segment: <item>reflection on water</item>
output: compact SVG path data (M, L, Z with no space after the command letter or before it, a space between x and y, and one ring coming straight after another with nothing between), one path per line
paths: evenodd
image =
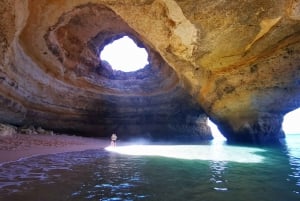
M133 189L138 186L143 185L143 179L141 174L138 169L137 169L139 165L142 165L143 161L137 160L134 158L129 159L131 160L121 158L113 155L109 155L107 159L98 161L97 165L93 168L93 179L88 182L83 184L78 190L72 193L72 200L82 200L82 198L99 200L100 197L102 201L103 200L129 200L146 197L146 195L137 193L133 194ZM134 166L128 163L136 164ZM106 163L104 168L103 163Z
M287 150L287 154L289 158L290 168L291 172L289 176L294 179L295 177L296 181L296 185L299 186L300 186L300 135L296 135L294 134L292 135L288 135L287 139L286 137ZM300 194L300 192L299 190L295 190L296 193Z
M215 187L213 187L215 190L220 191L226 191L228 190L227 185L226 186L227 181L225 178L225 172L227 168L227 162L223 161L211 161L210 163L211 173L211 177L210 181L212 182Z
M170 200L209 201L221 201L225 200L236 201L251 201L255 200L264 201L293 201L300 200L300 158L299 143L300 137L287 140L287 146L276 148L255 149L255 151L250 153L260 157L262 161L248 163L231 160L227 160L229 155L233 155L232 159L242 155L253 148L245 148L231 149L230 146L219 144L208 146L201 145L193 147L194 151L185 147L186 151L195 157L198 153L202 157L195 159L186 159L161 156L140 156L124 155L103 150L93 150L81 152L67 153L29 158L0 166L0 200L11 201L22 201L26 200L35 201L39 200L48 201L60 200L71 201L82 201L87 200L91 201L134 200L161 200L166 201ZM182 154L171 149L167 153L173 152L182 156ZM210 158L202 159L204 154L208 154ZM217 154L223 156L218 158L212 157ZM252 155L246 159L253 159Z
M146 197L144 194L132 193L133 187L145 185L142 180L142 176L138 168L143 165L144 161L133 157L129 159L112 154L108 154L102 150L91 150L91 151L67 153L45 156L40 156L11 163L2 165L0 175L0 201L2 196L8 200L40 200L41 196L45 201L50 200L100 200L124 200L128 199Z

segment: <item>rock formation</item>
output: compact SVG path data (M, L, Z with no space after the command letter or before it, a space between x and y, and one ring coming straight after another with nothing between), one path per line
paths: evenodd
M276 142L283 134L281 125L284 114L300 106L300 0L257 0L215 1L199 0L91 0L57 1L45 0L2 0L0 4L1 17L0 22L0 122L21 126L28 125L39 126L57 131L79 133L86 135L107 136L114 132L125 138L131 136L172 139L177 138L184 139L189 138L210 139L211 135L206 120L208 116L217 124L229 141L260 143ZM112 70L110 66L98 57L105 45L125 35L130 36L138 45L145 48L149 55L149 65L139 71L128 73Z

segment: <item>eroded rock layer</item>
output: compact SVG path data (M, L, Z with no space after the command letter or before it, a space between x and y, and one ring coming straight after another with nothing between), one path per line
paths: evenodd
M39 126L57 131L97 136L106 136L116 131L121 139L132 137L144 137L152 139L171 139L178 138L187 140L191 137L199 139L211 139L210 129L206 126L206 116L200 106L185 89L177 74L151 46L118 15L110 8L102 4L89 3L72 7L70 11L60 13L54 23L48 23L43 9L29 2L23 9L29 8L28 17L19 35L12 43L9 63L4 64L1 73L1 121L18 125L30 125ZM99 54L105 45L125 35L130 36L140 46L145 48L149 55L149 64L139 71L126 73L119 71L114 71L108 63L99 59Z
M296 0L239 0L235 1L179 0L77 0L71 1L55 0L2 0L0 4L0 97L0 121L4 123L41 126L48 129L92 135L105 136L117 131L122 136L140 136L152 138L167 138L196 136L202 139L207 139L211 137L206 121L207 115L217 124L228 140L261 143L275 142L284 135L281 126L284 114L300 106L300 2ZM139 71L128 73L113 70L105 61L101 61L98 55L106 44L127 34L140 46L145 48L149 54L149 65Z

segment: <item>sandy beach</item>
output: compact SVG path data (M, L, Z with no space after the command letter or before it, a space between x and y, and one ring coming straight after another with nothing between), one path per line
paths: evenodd
M101 149L107 147L110 143L109 139L102 138L90 138L74 136L54 134L20 134L15 134L6 136L0 135L0 163L4 163L18 160L25 157L30 157L38 155L52 154L65 152L80 151L91 149Z

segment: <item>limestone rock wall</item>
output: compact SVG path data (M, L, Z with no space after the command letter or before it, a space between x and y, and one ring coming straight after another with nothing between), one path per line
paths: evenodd
M113 132L117 132L120 138L140 137L152 139L173 139L178 138L187 140L191 137L199 139L211 139L210 129L205 124L207 116L195 99L185 90L184 85L176 73L152 46L145 41L142 36L133 29L113 10L108 5L91 3L66 5L58 1L49 6L47 1L15 1L15 5L10 8L11 14L16 19L9 25L17 29L9 35L12 39L3 50L3 57L1 61L0 110L0 122L22 126L38 126L60 132L74 133L89 136L109 136ZM112 70L108 63L100 60L98 55L106 44L127 34L141 47L145 47L149 55L149 64L139 71L127 73ZM8 19L2 19L4 23Z
M283 134L281 127L282 119L284 114L300 106L299 96L300 88L300 2L296 0L238 0L234 1L182 0L77 0L71 1L55 0L5 0L0 3L0 52L0 121L18 125L31 124L66 131L80 132L90 134L108 135L113 131L135 135L143 133L155 138L163 135L168 136L173 134L180 135L187 133L207 139L210 135L206 123L206 114L217 124L227 138L232 141L244 141L256 143L276 142ZM106 44L124 35L128 35L148 51L150 64L145 69L129 74L114 71L104 62L99 60L98 55Z

